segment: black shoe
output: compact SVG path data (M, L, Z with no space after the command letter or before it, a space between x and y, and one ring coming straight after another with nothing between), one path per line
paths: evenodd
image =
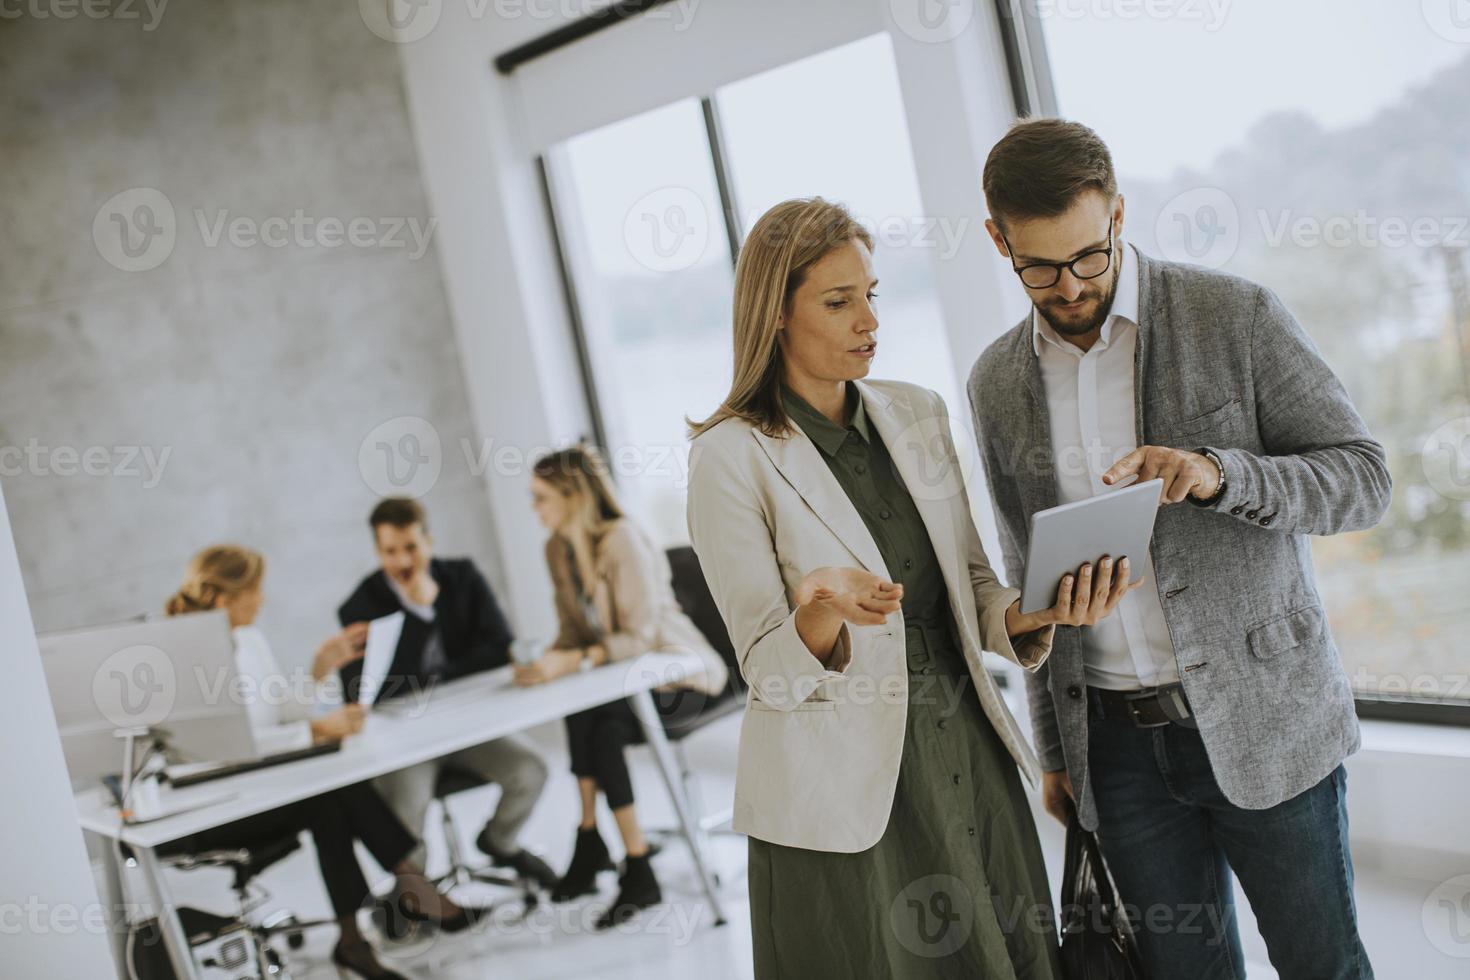
M628 857L625 862L626 870L619 880L620 885L619 894L612 905L596 924L597 929L604 930L627 921L635 916L639 911L662 901L661 889L653 873L648 853L638 857Z
M410 920L403 910L403 893L396 889L388 895L375 898L373 904L373 919L383 937L393 943L403 943L417 938L425 930L422 921Z
M595 876L601 871L614 869L608 850L596 827L588 829L578 829L574 853L566 873L552 888L551 898L553 902L564 902L596 891Z
M553 889L557 885L559 878L552 868L540 857L524 849L520 850L513 854L506 854L495 849L489 843L483 830L476 840L476 847L489 857L493 866L507 868L514 871L522 878L531 880L541 888L547 890Z
M396 906L404 918L415 923L431 923L437 930L450 934L461 932L473 925L493 911L490 907L459 906L459 911L455 916L446 919L435 915L429 915L421 909L417 900L410 894L403 894L399 899Z
M646 841L646 857L651 858L656 856L662 852L662 846L657 841L651 840ZM626 856L624 861L620 863L617 869L621 875L626 868Z
M339 942L333 951L332 962L342 971L348 971L353 975L368 980L408 980L403 975L383 967L378 961L371 946L365 942L344 943Z

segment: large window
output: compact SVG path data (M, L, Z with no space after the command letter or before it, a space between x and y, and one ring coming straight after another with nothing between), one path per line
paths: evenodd
M951 221L924 216L890 41L886 34L864 39L720 89L715 97L726 140L734 191L745 231L766 209L790 197L819 196L843 202L874 236L880 346L870 376L914 382L941 392L955 416L965 414L934 286L933 265L966 229Z
M569 139L547 154L559 235L573 281L576 309L615 476L632 510L665 546L687 541L684 513L687 458L684 417L706 418L728 391L732 369L731 300L733 277L730 238L740 239L764 210L789 197L818 195L842 202L873 232L879 288L880 346L873 376L913 381L941 391L956 416L964 413L933 285L933 264L965 229L924 218L890 42L879 34L722 87L702 99L688 99Z
M568 140L550 154L549 163L563 248L567 256L605 434L610 464L626 503L660 541L671 544L685 540L684 493L687 450L684 416L707 418L728 390L731 376L730 314L734 275L701 103L688 99Z
M1361 697L1470 701L1465 635L1470 632L1470 166L1470 21L1455 21L1451 2L1382 4L1373 0L1289 3L1254 0L1223 6L1166 3L1148 9L1158 16L1122 16L1113 5L1050 4L1041 17L1060 114L1094 126L1113 149L1126 204L1126 238L1153 255L1223 268L1275 289L1311 334L1389 453L1396 488L1391 511L1376 530L1313 540L1319 581L1348 673Z

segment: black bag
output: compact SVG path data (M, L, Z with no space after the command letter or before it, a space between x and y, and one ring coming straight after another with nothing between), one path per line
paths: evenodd
M1069 980L1145 980L1131 928L1101 854L1095 835L1083 828L1074 809L1069 817L1061 898L1061 957L1064 976Z

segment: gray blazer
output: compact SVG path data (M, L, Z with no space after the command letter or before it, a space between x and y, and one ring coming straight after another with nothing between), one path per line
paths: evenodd
M1137 251L1141 287L1135 373L1137 444L1214 450L1223 464L1228 492L1210 509L1183 503L1160 508L1151 547L1157 585L1184 685L1220 787L1228 799L1246 809L1265 809L1294 796L1320 781L1360 744L1353 694L1338 655L1315 583L1307 536L1367 529L1379 521L1391 500L1391 479L1384 452L1301 326L1271 290L1225 273L1150 258ZM987 348L970 371L968 394L997 519L1007 577L1019 584L1028 547L1029 515L1057 504L1047 401L1028 317ZM1083 825L1095 830L1097 819L1088 776L1088 716L1079 628L1058 628L1050 661L1026 678L1038 756L1045 771L1069 770Z

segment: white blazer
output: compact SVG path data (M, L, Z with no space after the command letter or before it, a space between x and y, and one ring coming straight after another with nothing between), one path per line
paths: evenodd
M818 851L857 852L875 845L887 827L905 739L908 681L903 615L898 611L881 626L843 625L829 671L811 653L796 632L793 593L804 576L819 567L860 565L882 576L890 576L877 544L813 442L798 428L787 438L772 438L742 419L727 419L692 440L687 514L691 539L751 689L741 731L732 829L761 840ZM972 516L942 397L920 386L894 381L857 381L866 412L916 503L942 568L952 613L980 705L1030 783L1038 784L1039 764L981 660L982 646L1034 672L1050 653L1054 627L1020 638L1016 650L1007 635L1003 613L1020 593L1001 585L986 559Z

